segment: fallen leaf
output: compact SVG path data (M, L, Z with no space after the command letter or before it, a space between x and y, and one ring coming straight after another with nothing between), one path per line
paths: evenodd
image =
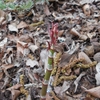
M100 85L100 72L96 74L95 77L96 81L96 85Z
M21 93L19 90L11 90L12 98L12 100L16 100L17 98Z
M3 70L7 70L14 67L14 65L12 64L7 65L9 64L4 64L1 66Z
M17 26L18 29L25 28L29 27L28 26L24 21L21 21Z
M96 69L97 73L100 73L100 62L96 65Z
M47 16L49 16L51 13L50 12L47 4L45 4L44 7L44 11Z
M84 48L84 52L89 56L93 56L94 54L94 48L92 44L91 46L87 46Z
M85 63L92 63L92 62L88 56L83 52L79 52L78 56L80 60L81 58L85 60Z
M91 4L94 0L81 0L80 3L81 5L89 3Z
M6 45L8 39L6 37L1 41L0 42L0 48L1 48L5 47L3 46Z
M95 61L100 62L100 52L99 52L95 54L93 58Z
M52 100L53 97L51 96L47 93L46 98L46 100Z
M6 13L2 10L0 10L0 26L2 23L2 26L4 22L6 19Z
M97 98L100 98L100 86L96 87L95 87L87 90L87 89L83 87L81 88L85 89L85 93L86 92L93 96Z
M74 94L76 92L79 84L79 82L81 79L86 73L84 72L82 72L76 79L74 82L75 86Z
M9 25L8 26L9 31L17 32L18 34L18 30L17 27L15 23L13 23Z
M18 89L23 85L19 84L15 84L17 85L13 85L12 87L6 89L8 90L12 91L10 90L17 90Z
M37 45L29 45L29 49L34 53L36 49L37 51L38 47Z
M29 53L30 52L28 48L28 44L24 42L18 41L17 44L17 56L19 59L20 53L25 56L27 56Z
M33 68L35 66L39 66L39 64L36 60L28 59L26 63L26 65L32 67Z
M74 35L79 37L80 35L80 33L74 28L73 27L70 31L70 33Z

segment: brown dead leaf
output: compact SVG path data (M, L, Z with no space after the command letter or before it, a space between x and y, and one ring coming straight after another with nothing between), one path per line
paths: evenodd
M14 90L15 90L19 89L22 85L21 84L17 84L7 89L7 90L11 90L9 91Z
M70 33L74 35L79 37L80 35L80 33L74 28L73 27L70 31Z
M25 28L29 27L28 26L24 21L21 21L17 26L18 29Z
M16 100L18 96L19 96L21 92L18 90L11 90L12 96L12 100Z
M26 48L28 45L27 43L20 41L18 41L18 44Z
M47 93L46 98L46 100L52 100L53 97L51 96Z
M64 32L64 30L60 30L58 33L58 36L62 36Z
M16 44L19 39L19 37L17 36L11 35L9 35L7 36L9 40L15 42Z
M79 52L78 56L80 60L81 58L85 60L85 63L92 63L92 62L88 56L83 52Z
M29 37L29 34L23 34L25 35L21 35L19 38L19 41L26 42L26 43L33 42L32 38L33 39L30 35Z
M83 100L94 100L90 98L92 97L87 97Z
M16 98L20 95L20 91L18 89L23 85L19 84L17 84L9 88L6 89L10 91L11 91L12 95L12 100L16 100Z
M4 64L1 66L3 70L7 70L13 67L15 66L12 64L7 65L9 64Z
M45 4L44 7L44 11L47 16L49 16L51 13L50 12L47 4Z
M28 45L28 44L24 42L18 41L17 44L17 55L19 59L20 53L25 56L26 55L28 55L30 51L29 52Z
M64 53L61 58L59 65L61 67L63 67L69 63L72 57L73 58L74 57L75 59L76 55L77 54L74 54ZM69 69L69 71L70 71L70 70Z
M1 52L0 53L0 59L3 57L4 53L3 51Z
M94 49L93 45L89 46L86 46L84 50L85 53L89 56L93 56L94 54Z
M2 10L0 10L0 17L6 17L6 13Z
M6 13L2 10L0 10L0 25L3 24L6 18Z
M86 88L82 87L85 91L86 92L95 97L100 98L100 86L96 87L95 87L87 90Z

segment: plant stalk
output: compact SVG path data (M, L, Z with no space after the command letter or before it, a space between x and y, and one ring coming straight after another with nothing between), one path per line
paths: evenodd
M48 64L45 75L42 85L41 98L41 100L46 100L47 86L48 88L49 78L50 78L53 66L53 59L54 49L52 48L50 48L48 58Z

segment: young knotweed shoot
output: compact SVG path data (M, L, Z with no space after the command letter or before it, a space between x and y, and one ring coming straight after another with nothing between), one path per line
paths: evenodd
M48 50L49 48L48 60L48 64L46 68L47 68L46 71L45 75L42 86L41 96L41 100L46 100L46 96L47 90L49 79L50 78L53 66L53 59L54 49L53 48L56 43L58 36L58 25L56 24L52 24L52 27L49 31L50 38L50 42L47 43L49 43L49 47Z

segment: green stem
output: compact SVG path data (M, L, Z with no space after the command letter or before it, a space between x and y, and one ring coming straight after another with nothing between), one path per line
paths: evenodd
M41 98L41 100L46 100L46 94L49 80L52 70L53 66L53 58L54 50L52 49L49 50L48 60L48 64L45 75L42 85Z

